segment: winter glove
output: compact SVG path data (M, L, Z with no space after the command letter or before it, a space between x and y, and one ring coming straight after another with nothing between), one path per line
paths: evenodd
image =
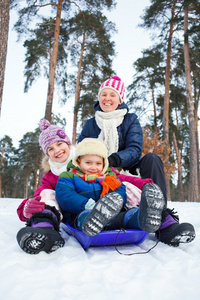
M37 196L35 197L27 200L27 201L24 206L23 213L24 217L27 218L31 218L33 213L37 212L41 212L45 207L45 203L43 202L38 202L41 200L41 196Z
M85 207L86 210L91 209L93 208L96 203L92 198L89 198L89 199L86 204Z
M121 159L120 158L117 154L114 153L112 154L108 157L109 165L111 167L120 167L121 163Z

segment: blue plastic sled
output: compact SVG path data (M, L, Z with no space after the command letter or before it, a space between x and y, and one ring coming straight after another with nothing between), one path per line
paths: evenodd
M77 239L84 249L86 249L91 246L103 246L114 245L131 244L135 244L137 245L141 243L147 238L148 234L148 233L141 230L133 229L127 229L124 231L126 232L117 230L103 231L101 232L97 235L93 237L90 237L84 234L83 232L76 229L72 227L68 224L66 223L62 223L62 227L65 232L71 236L73 236ZM117 236L117 241L116 239Z

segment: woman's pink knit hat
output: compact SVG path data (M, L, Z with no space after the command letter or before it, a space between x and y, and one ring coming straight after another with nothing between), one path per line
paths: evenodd
M42 132L41 133L39 137L39 143L41 146L43 151L47 156L47 150L50 145L56 142L61 141L65 142L69 145L71 145L71 142L69 138L63 129L55 125L51 125L49 121L45 119L44 119L40 121L39 127Z
M117 92L120 98L121 102L122 103L124 99L125 89L124 84L121 79L118 76L114 76L109 79L108 79L101 84L103 85L101 85L99 90L98 97L99 99L100 94L103 89L110 88Z

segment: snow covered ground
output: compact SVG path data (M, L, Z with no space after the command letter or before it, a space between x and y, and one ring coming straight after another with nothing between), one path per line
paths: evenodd
M178 210L181 222L189 222L194 225L196 232L196 239L189 244L184 244L177 248L170 247L162 243L158 243L156 247L147 254L128 256L118 254L114 247L90 248L85 252L75 238L65 235L66 243L64 247L51 254L41 253L37 255L28 255L20 249L16 241L16 232L25 225L17 218L16 209L21 201L20 199L0 199L0 294L2 300L39 300L43 299L52 300L116 300L147 300L175 300L200 300L200 203L170 203L169 207ZM129 253L147 250L157 241L152 233L140 246L120 246L119 250L124 253Z

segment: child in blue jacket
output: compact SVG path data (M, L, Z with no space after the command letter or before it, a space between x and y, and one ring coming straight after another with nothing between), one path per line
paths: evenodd
M91 138L87 138L77 145L74 159L67 165L67 171L62 173L59 177L56 187L56 197L63 214L63 221L81 230L88 236L94 236L104 229L118 229L122 228L132 229L136 228L141 229L147 232L154 232L160 227L161 223L162 213L164 205L164 197L159 187L152 183L147 183L142 190L141 200L139 208L132 208L127 211L124 208L126 201L126 187L116 176L116 175L108 165L107 152L105 144L100 140Z

